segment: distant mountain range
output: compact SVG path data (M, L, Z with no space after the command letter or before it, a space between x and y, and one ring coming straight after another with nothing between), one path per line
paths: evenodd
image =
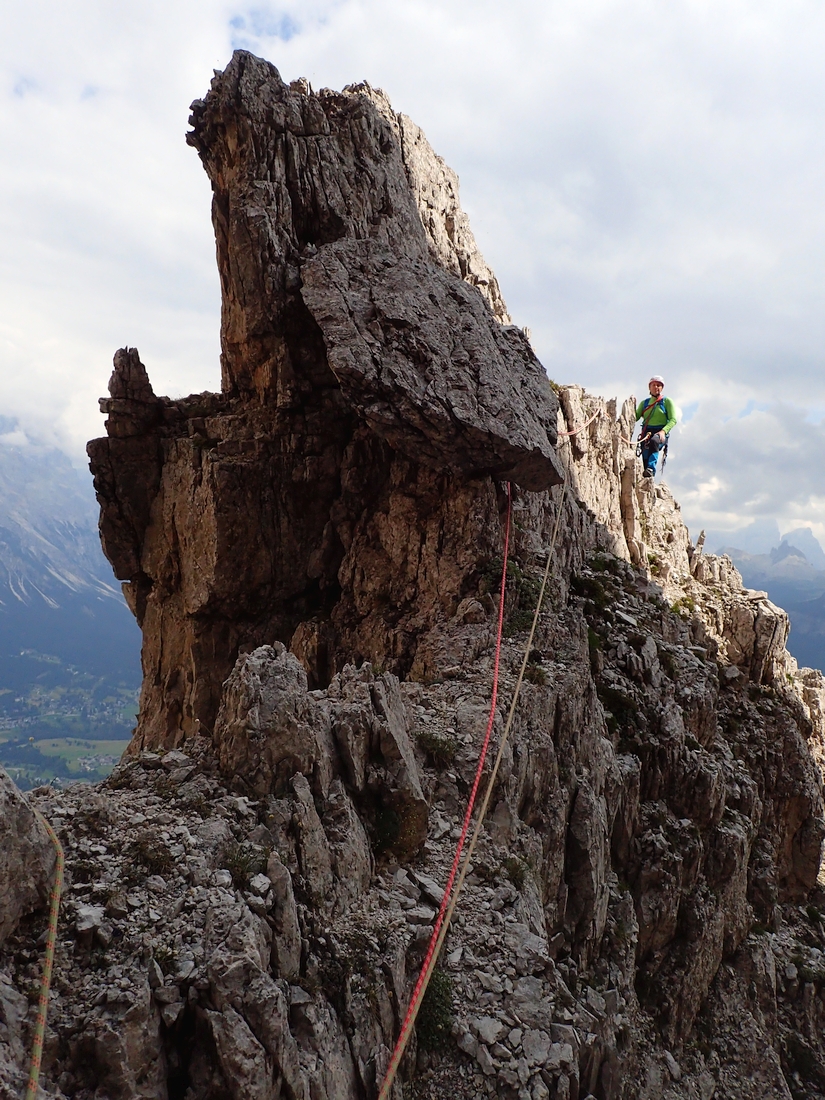
M112 740L127 738L133 724L140 679L140 633L101 550L97 530L97 509L90 476L74 469L62 451L31 445L18 429L0 417L0 740L0 762L12 763L7 758L23 746L32 755L31 739L77 737Z
M781 537L776 521L756 521L738 532L707 531L705 546L710 552L728 554L741 573L745 584L750 588L766 591L773 602L787 611L792 622L788 648L801 666L825 669L825 552L809 527L798 528Z

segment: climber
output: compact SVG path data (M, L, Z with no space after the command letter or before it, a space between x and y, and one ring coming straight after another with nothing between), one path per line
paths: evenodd
M671 398L662 397L664 386L664 379L658 375L653 375L648 383L650 396L637 405L636 420L642 419L642 425L639 441L639 453L643 460L645 478L651 478L655 476L659 452L664 449L666 457L668 436L677 421L676 410Z

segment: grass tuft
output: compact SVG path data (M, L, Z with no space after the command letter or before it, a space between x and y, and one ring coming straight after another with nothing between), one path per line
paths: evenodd
M221 867L229 871L232 877L232 882L236 889L243 890L247 888L250 880L255 874L262 873L266 870L269 854L266 849L251 843L240 843L236 841L230 841L223 848L221 852Z
M168 874L174 866L174 859L168 848L158 837L151 833L145 833L129 845L124 852L123 876L127 882L136 883L146 876Z
M452 735L427 729L419 731L416 737L417 742L433 765L438 768L443 768L448 766L454 761L459 743Z
M435 968L423 998L416 1022L416 1031L420 1048L427 1051L439 1051L445 1049L451 1033L453 1021L453 987L451 977L440 969Z

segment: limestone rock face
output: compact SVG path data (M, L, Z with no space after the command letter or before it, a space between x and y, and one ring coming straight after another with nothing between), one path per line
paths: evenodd
M413 125L395 115L384 96L363 85L316 96L303 86L285 86L272 66L248 54L237 53L227 70L216 78L207 99L193 105L191 142L198 150L213 184L217 243L224 304L222 328L224 389L283 404L307 374L319 378L330 368L347 402L394 448L436 468L506 475L535 490L559 481L554 455L556 402L545 374L521 332L500 326L507 315L494 278L481 259L457 199L457 182ZM326 364L310 346L319 329L326 352Z
M91 443L104 545L144 631L142 712L129 755L99 791L41 792L34 797L59 826L69 854L69 879L45 1086L55 1096L280 1097L335 1100L376 1096L436 919L488 724L506 514L511 511L510 556L493 746L503 751L490 805L439 967L453 1006L425 1012L392 1098L501 1096L513 1100L678 1100L825 1096L825 881L822 874L825 683L820 672L798 669L786 649L787 615L743 585L733 565L694 546L667 486L643 481L632 443L634 401L604 402L575 385L550 387L505 306L457 203L457 182L417 128L368 85L315 95L302 80L287 87L269 64L239 53L194 110L191 139L211 176L221 284L223 392L174 401L155 395L136 350L118 352L106 407L108 438ZM34 913L6 941L0 971L20 1050L25 1036L25 997L44 917ZM548 581L507 743L500 745L546 563ZM427 1050L427 1028L440 1021L448 1035L443 1050Z
M486 299L495 316L504 324L509 324L510 319L495 276L478 249L467 218L459 203L459 182L456 173L435 153L422 130L409 117L402 114L395 115L385 97L380 93L373 92L377 104L392 124L397 124L403 152L405 170L428 241L429 249L440 266L477 288Z
M46 832L8 775L0 769L0 881L5 885L0 895L0 945L4 942L25 914L42 905L47 900L56 862L55 850Z
M310 657L310 687L325 683L348 662L367 658L405 674L427 632L449 619L472 581L480 547L493 557L500 541L499 506L491 476L511 479L529 489L544 489L562 480L555 452L557 399L523 332L510 325L494 276L483 262L458 203L456 180L413 124L395 115L384 96L365 85L316 95L301 83L287 87L271 65L241 51L193 110L190 141L198 150L214 187L213 212L223 299L221 336L223 393L176 401L155 397L136 349L119 351L106 401L108 437L88 446L99 498L103 545L144 632L144 686L139 724L141 744L170 746L215 723L221 688L240 650L279 640Z
M45 829L8 775L0 768L0 951L25 917L47 904L56 866L55 849ZM12 1098L23 1093L28 1070L25 1024L29 1003L6 973L0 968L0 1096Z
M403 261L368 241L347 241L323 248L303 269L303 296L323 334L331 366L347 399L376 433L410 457L471 475L481 470L512 478L526 489L543 489L559 480L552 449L556 407L548 382L523 333L513 326L492 325L488 307L475 290L435 266L428 256Z
M371 866L369 845L346 790L361 802L361 814L371 820L392 815L403 825L403 834L393 839L396 852L411 855L425 842L427 827L427 807L397 679L386 674L375 677L367 666L357 671L350 666L334 678L327 691L308 692L306 673L296 657L280 643L241 657L226 682L214 734L222 772L235 777L242 789L260 796L287 790L297 774L309 778L312 796L334 802L337 830L346 839L349 874L340 878L355 889L369 881ZM306 810L314 824L311 800ZM342 829L348 819L351 827Z

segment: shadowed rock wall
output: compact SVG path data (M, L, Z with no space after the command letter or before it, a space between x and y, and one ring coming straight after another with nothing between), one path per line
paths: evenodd
M557 400L524 335L507 320L496 282L479 253L457 201L457 181L412 123L394 114L384 96L365 85L316 95L301 81L287 88L271 64L238 52L205 99L193 105L191 144L197 148L214 187L213 215L223 299L221 332L223 393L176 401L156 397L135 349L117 353L106 410L108 437L88 445L99 500L103 545L144 632L144 680L137 743L169 746L214 724L220 690L240 649L278 640L293 644L309 667L311 684L323 684L348 660L369 658L403 674L415 665L420 638L454 612L479 565L500 547L498 482L507 478L536 491L561 480L554 452Z

